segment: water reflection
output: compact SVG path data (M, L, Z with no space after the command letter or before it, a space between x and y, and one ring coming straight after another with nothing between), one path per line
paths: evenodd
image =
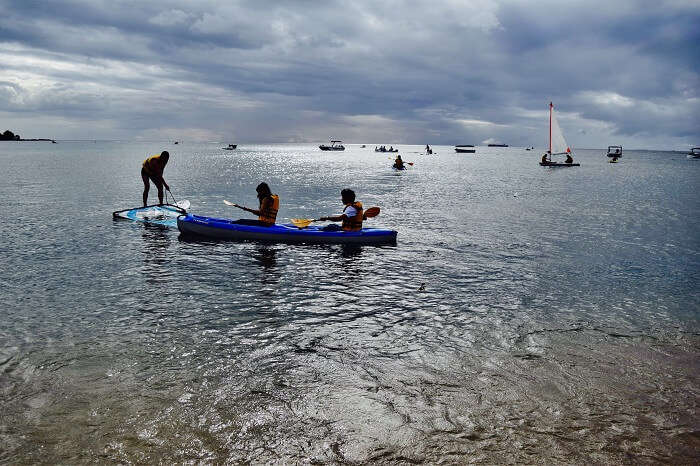
M169 278L170 272L167 266L169 262L167 253L171 242L169 228L165 226L156 224L143 224L143 234L142 232L143 245L142 249L143 255L143 274L146 281L150 284L160 284Z
M357 257L361 256L362 252L362 245L352 244L345 244L341 246L341 251L342 257L348 259Z
M269 245L264 245L257 248L253 256L256 262L262 265L263 271L268 272L273 272L277 264L277 256L276 258L277 250Z

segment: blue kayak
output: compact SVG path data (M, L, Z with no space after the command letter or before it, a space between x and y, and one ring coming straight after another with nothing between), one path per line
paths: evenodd
M200 237L227 240L251 240L290 243L326 243L349 244L392 244L396 242L397 232L393 230L374 228L364 228L359 231L323 231L322 227L312 226L301 229L291 224L277 224L267 227L241 224L237 224L234 220L209 217L188 214L177 217L177 226L181 233L186 236Z

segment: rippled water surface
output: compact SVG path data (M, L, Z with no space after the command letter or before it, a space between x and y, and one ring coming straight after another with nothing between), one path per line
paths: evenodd
M415 164L405 172L392 171L390 156L351 144L345 152L323 153L313 145L243 145L234 151L219 150L226 144L84 142L36 143L0 143L2 229L0 285L3 307L0 329L0 463L186 462L569 463L696 463L700 454L699 390L700 228L700 161L672 152L627 151L619 164L608 164L603 150L579 151L579 168L554 169L538 167L539 152L514 148L478 148L476 154L455 154L452 148L435 146L436 155L422 155L420 146L400 146L403 159ZM248 214L222 204L223 198L255 208L255 185L266 180L282 200L278 220L335 214L341 209L339 190L351 186L365 206L381 206L381 214L367 223L399 231L397 246L365 247L294 245L182 240L176 229L112 220L110 212L139 205L141 196L140 161L165 148L172 154L165 176L178 200L189 199L192 213L237 218Z

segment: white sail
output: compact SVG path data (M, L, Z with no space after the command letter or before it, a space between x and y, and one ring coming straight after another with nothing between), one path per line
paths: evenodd
M550 141L551 153L554 154L570 153L571 150L565 140L554 113L553 105L550 102L550 117L551 121L550 126Z

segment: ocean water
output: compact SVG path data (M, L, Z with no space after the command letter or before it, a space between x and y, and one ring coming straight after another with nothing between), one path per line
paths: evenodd
M626 151L619 164L608 164L603 150L577 151L578 168L540 168L538 150L477 147L477 154L455 154L452 147L434 146L435 155L424 155L420 146L399 146L404 160L415 164L403 173L391 170L391 156L350 144L345 152L320 152L315 145L240 145L236 151L221 151L225 144L60 141L56 144L0 142L2 233L0 279L0 463L382 463L693 464L700 455L699 387L700 311L700 162L678 152ZM195 214L251 219L250 215L222 204L225 199L255 208L255 185L265 180L282 199L278 220L335 214L341 210L340 189L352 187L365 206L381 206L382 214L366 223L399 231L396 246L294 245L183 240L176 229L112 219L111 212L141 204L140 161L167 148L172 154L165 175L177 200L188 199Z

